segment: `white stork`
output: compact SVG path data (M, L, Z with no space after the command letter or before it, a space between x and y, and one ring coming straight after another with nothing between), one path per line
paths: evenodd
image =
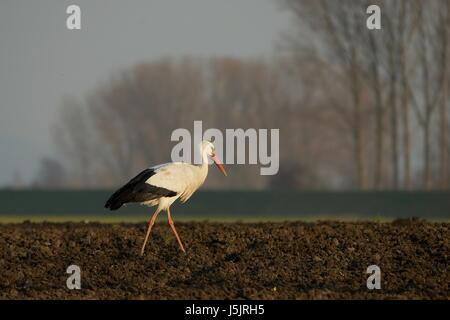
M169 224L176 237L182 251L185 252L182 242L176 230L170 211L170 205L179 198L182 203L186 202L192 195L204 182L208 173L208 155L226 177L227 173L215 155L215 149L213 144L208 141L202 141L200 148L202 164L198 165L177 162L158 165L144 170L122 187L115 192L106 202L105 207L111 210L118 210L123 204L132 202L139 203L149 206L158 206L149 222L147 231L141 251L141 255L143 255L147 241L158 214L163 210L167 211Z

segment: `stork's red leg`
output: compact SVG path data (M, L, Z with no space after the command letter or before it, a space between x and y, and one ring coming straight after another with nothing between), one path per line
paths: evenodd
M171 217L170 208L167 209L168 217L169 224L176 237L180 247L183 252L185 253L185 249L184 248L181 240L177 232L173 221Z
M153 215L149 222L149 223L146 235L144 242L142 246L141 253L141 257L144 253L144 250L149 236L152 228L158 215L160 211L161 210L157 209L156 210Z

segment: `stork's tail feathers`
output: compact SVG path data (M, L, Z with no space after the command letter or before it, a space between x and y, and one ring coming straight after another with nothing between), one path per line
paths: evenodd
M111 210L116 210L120 208L124 203L125 202L121 200L121 197L120 192L115 192L107 201L105 204L105 208L109 208Z

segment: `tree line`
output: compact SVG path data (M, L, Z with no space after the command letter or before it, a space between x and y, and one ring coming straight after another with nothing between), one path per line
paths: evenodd
M280 0L281 7L291 14L291 29L280 38L275 57L268 59L240 59L229 57L205 59L185 58L160 60L139 64L111 75L108 81L89 92L83 100L67 97L63 100L60 115L52 130L63 164L53 159L44 159L34 185L91 188L116 186L149 165L170 161L170 134L176 128L192 128L193 120L202 120L204 128L280 128L280 172L274 176L260 176L258 166L233 165L227 180L212 174L207 184L211 188L254 189L327 189L390 190L435 189L448 190L450 182L449 165L449 139L448 100L450 3L446 0L355 1L351 0ZM366 8L371 4L380 5L382 30L366 29Z

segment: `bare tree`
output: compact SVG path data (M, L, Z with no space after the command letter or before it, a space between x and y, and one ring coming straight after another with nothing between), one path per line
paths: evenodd
M413 3L404 1L401 1L400 5L400 9L398 27L399 37L398 35L399 55L400 93L400 107L402 127L403 163L403 169L404 173L403 184L404 189L411 190L412 186L411 159L411 129L410 106L410 90L408 84L408 78L412 75L411 70L415 65L411 63L412 57L411 48L410 44L417 31L417 21L418 14Z
M306 1L286 0L284 4L290 9L297 19L301 28L305 27L305 22L315 34L323 39L321 50L326 50L328 59L335 62L335 66L340 69L345 77L351 106L351 111L349 132L353 142L353 155L357 182L357 186L361 189L366 189L368 185L365 130L363 98L363 94L361 58L362 54L360 32L365 23L364 11L359 6L355 6L353 1L342 1L338 2L325 0L315 1Z
M414 4L418 13L417 25L418 27L418 34L415 41L418 49L417 59L421 72L417 75L417 79L413 84L409 84L411 92L411 98L414 111L419 124L422 129L423 137L422 150L423 166L422 183L424 189L432 189L431 161L432 141L432 126L433 116L442 98L446 69L441 67L447 65L443 61L446 44L444 46L437 36L440 25L446 22L435 18L437 16L442 18L442 14L438 14L442 8L443 1L438 0L426 5L420 1L415 1Z
M442 94L439 106L439 131L440 171L439 175L441 180L440 187L443 189L448 189L450 185L449 166L449 141L448 137L449 133L448 128L448 106L449 66L448 62L449 56L450 19L450 5L448 1L443 1L441 10L440 10L437 41L440 47L440 62L442 66L443 77L442 80Z

